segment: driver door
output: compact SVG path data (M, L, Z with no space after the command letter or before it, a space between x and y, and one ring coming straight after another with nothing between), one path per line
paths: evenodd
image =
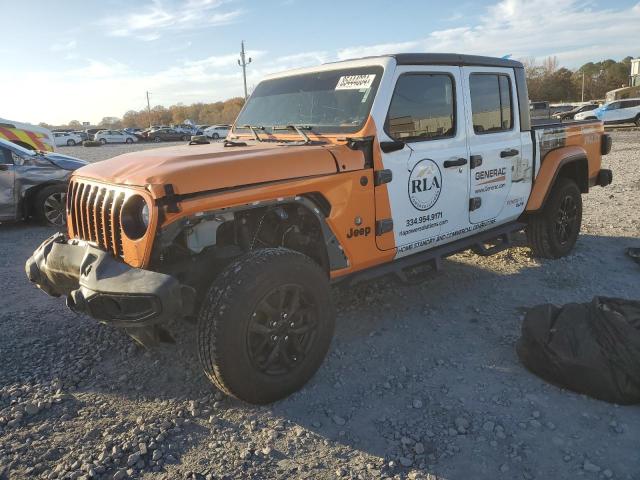
M8 149L4 147L0 147L0 220L14 220L16 216L15 179L15 167L12 156L12 152Z
M468 227L468 188L469 165L465 126L465 103L462 94L460 67L450 66L407 67L397 67L395 74L395 86L381 138L382 162L391 179L386 185L392 217L397 258L436 246ZM377 237L378 249L392 248L388 243ZM376 194L382 194L380 187L376 187ZM385 220L378 219L379 224Z

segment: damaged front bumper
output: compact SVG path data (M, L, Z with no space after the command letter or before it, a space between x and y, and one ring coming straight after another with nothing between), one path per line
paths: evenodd
M111 254L82 241L70 240L63 234L57 233L42 243L25 264L28 279L52 297L66 296L68 306L74 311L87 314L105 323L126 328L150 326L191 314L194 307L195 292L192 288L181 284L176 278L165 274L131 267L115 258Z

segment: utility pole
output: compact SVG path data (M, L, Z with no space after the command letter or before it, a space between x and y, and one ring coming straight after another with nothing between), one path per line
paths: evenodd
M243 72L244 90L244 97L246 102L248 96L247 88L246 71L246 66L250 64L252 59L249 57L247 62L245 55L244 41L241 41L241 47L240 58L238 61L238 65L242 67Z
M151 127L151 113L149 95L149 91L146 91L147 105L148 115L148 119L149 127Z

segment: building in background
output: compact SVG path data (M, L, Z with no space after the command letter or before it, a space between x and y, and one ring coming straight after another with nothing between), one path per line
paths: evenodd
M624 87L613 90L606 93L606 102L623 99L640 97L640 58L636 58L631 60L629 80L629 86Z
M640 86L640 58L636 58L631 60L631 66L630 79L629 86Z

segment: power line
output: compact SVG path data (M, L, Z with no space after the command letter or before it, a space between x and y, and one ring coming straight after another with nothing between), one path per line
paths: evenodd
M240 58L238 61L238 65L242 67L243 71L244 90L244 94L245 102L248 97L247 87L246 72L246 68L252 61L251 57L248 58L248 61L246 61L244 43L244 41L241 41L241 47Z

